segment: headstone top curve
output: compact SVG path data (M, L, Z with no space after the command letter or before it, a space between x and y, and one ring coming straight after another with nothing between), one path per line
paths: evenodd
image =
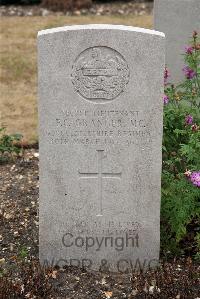
M56 33L60 32L82 30L118 30L125 31L136 32L140 33L156 35L161 37L165 37L165 34L162 32L157 31L149 29L137 27L122 25L101 24L88 24L86 25L72 25L59 27L48 29L42 30L38 32L38 37L43 35Z

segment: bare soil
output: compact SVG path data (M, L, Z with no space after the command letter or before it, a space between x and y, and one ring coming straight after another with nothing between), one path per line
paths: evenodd
M24 155L6 164L0 165L0 174L1 178L0 183L0 239L1 251L0 260L0 299L23 298L52 298L57 299L61 298L72 299L140 299L144 298L179 299L198 299L200 292L200 265L195 261L188 257L175 259L171 261L161 261L161 265L158 269L146 271L148 273L137 272L129 274L118 274L88 271L74 267L67 267L63 269L53 268L41 269L39 265L38 256L38 190L39 186L38 167L38 151L34 149L25 150Z

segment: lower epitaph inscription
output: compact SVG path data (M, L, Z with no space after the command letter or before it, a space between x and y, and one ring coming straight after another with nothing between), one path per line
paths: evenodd
M138 28L114 25L86 25L84 26L70 26L40 31L38 37L39 119L40 123L39 135L40 149L40 194L39 251L41 264L52 265L75 265L96 270L131 271L138 264L145 268L159 258L160 235L159 231L160 215L161 156L162 134L162 108L164 53L164 34L157 32Z

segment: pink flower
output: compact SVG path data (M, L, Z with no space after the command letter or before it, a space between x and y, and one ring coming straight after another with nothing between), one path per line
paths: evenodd
M167 105L169 101L169 97L166 95L163 96L163 101L164 105Z
M186 125L192 125L193 123L193 116L189 115L188 114L185 118L185 121Z
M194 49L192 46L186 46L185 49L186 54L192 55L191 54L193 53Z
M186 169L186 172L183 174L187 177L190 178L190 177L192 173L191 171Z
M194 171L196 172L192 172L192 174L190 176L190 180L194 186L199 187L200 187L200 171Z
M197 124L193 124L195 125L192 125L192 130L193 132L197 132L199 130L199 126Z
M196 76L196 72L194 70L187 66L186 65L183 69L183 71L187 79L192 79Z

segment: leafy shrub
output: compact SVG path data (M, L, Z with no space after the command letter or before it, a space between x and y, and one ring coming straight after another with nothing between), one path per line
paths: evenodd
M94 0L78 0L80 1L72 0L48 0L50 1L43 0L44 6L45 4L48 8L53 7L58 10L67 9L72 9L77 8L77 9L86 7L90 6L92 2L95 2ZM15 5L13 4L27 5L38 4L42 2L42 0L0 0L0 5ZM119 2L122 0L98 0L97 2L100 3L109 3L115 1L115 2ZM151 2L154 0L146 0L146 2ZM124 2L127 2L131 0L129 0L124 0ZM139 0L135 0L135 2L140 2ZM52 5L53 1L55 3Z
M21 5L27 5L38 4L42 1L40 0L0 0L0 5L14 5L16 4Z
M21 151L20 147L16 146L16 143L20 141L22 139L22 135L21 134L17 134L7 135L5 132L6 129L3 127L1 128L0 129L0 163L6 161L11 157L14 155L18 155Z
M163 98L164 104L163 167L162 180L161 232L161 240L164 251L168 250L173 253L181 252L198 255L200 248L200 153L200 60L200 43L196 32L194 32L191 44L185 50L185 61L186 65L183 69L185 76L184 82L176 86L167 82L170 73L165 69L165 94Z
M64 11L77 9L86 8L90 7L92 3L92 0L43 0L42 3L42 5L50 9L57 11Z

